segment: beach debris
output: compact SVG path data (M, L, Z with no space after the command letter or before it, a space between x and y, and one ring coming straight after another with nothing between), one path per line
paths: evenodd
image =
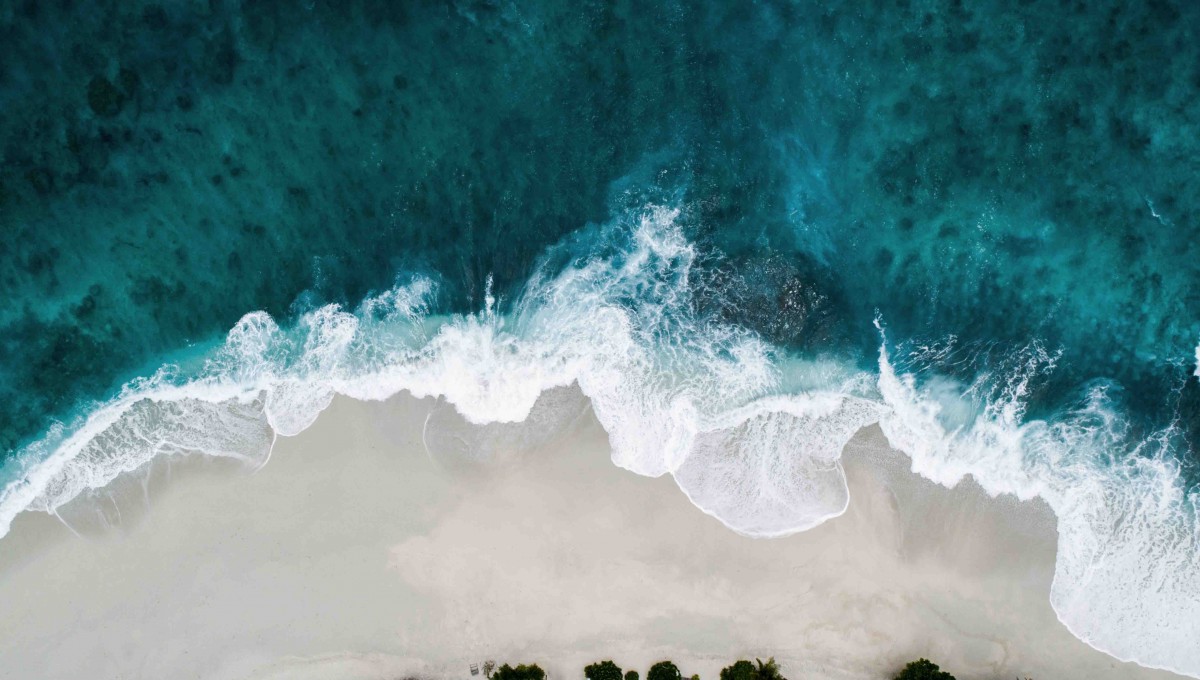
M471 663L470 666L470 674L473 676L478 676L480 671L478 663Z

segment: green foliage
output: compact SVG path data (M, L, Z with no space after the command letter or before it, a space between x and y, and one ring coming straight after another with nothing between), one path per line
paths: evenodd
M631 670L626 672L624 676L624 680L639 680L639 676L638 672L634 670Z
M681 680L682 676L677 666L670 661L662 661L653 665L649 670L647 676L647 680Z
M744 660L739 660L727 668L723 668L720 672L720 680L757 680L757 671L754 665L750 661Z
M773 657L771 657L765 663L756 658L757 667L756 671L758 680L787 680L782 675Z
M786 680L781 674L773 657L766 662L756 659L757 666L746 660L739 660L732 665L721 670L720 675L720 680Z
M526 665L524 664L519 665L514 668L506 663L499 668L492 677L493 680L545 680L545 671L535 664Z
M622 669L611 660L607 660L586 666L584 670L585 677L589 680L622 680Z
M924 658L908 663L895 680L955 680L954 676L944 671L941 671L938 665Z

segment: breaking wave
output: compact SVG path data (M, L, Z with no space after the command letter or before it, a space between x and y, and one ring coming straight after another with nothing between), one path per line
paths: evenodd
M1118 658L1200 677L1200 529L1197 494L1188 491L1172 449L1180 435L1171 427L1141 435L1125 418L1104 384L1089 385L1076 405L1048 420L1025 417L1031 382L1053 368L1057 356L1033 344L965 385L935 373L942 347L918 347L897 358L880 319L878 370L866 371L837 358L789 356L749 330L707 318L695 306L698 249L685 238L674 210L653 207L603 229L592 251L574 255L558 272L545 265L503 314L490 293L482 310L470 315L438 316L432 305L437 286L431 279L413 277L347 311L333 304L312 311L284 328L263 311L246 314L195 370L167 366L25 448L9 463L0 497L0 536L22 510L52 511L159 456L196 452L264 465L277 436L294 436L309 427L335 395L378 401L402 392L442 398L473 424L517 423L527 418L541 393L578 384L610 438L614 464L643 476L670 474L694 505L739 533L766 538L804 531L844 512L850 500L840 460L842 448L858 429L877 422L893 446L911 456L914 471L948 487L970 474L990 493L1042 498L1056 511L1060 538L1051 601L1062 622L1080 639Z

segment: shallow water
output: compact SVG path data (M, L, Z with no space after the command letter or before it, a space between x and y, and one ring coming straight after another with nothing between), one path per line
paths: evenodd
M876 421L923 475L947 484L971 473L990 491L1043 496L1058 513L1062 538L1053 603L1076 635L1120 657L1200 674L1200 661L1186 644L1200 619L1200 549L1194 444L1200 436L1197 130L1200 119L1200 8L1184 3L955 2L799 3L476 3L66 2L0 6L0 225L7 245L0 253L0 446L7 452L0 520L27 506L48 509L158 454L193 448L223 455L262 455L275 435L302 431L334 392L379 399L402 389L444 396L473 422L521 420L542 390L578 382L611 435L616 463L642 474L671 473L696 504L741 532L772 536L804 529L842 511L847 500L837 452L857 427ZM756 505L766 488L778 503Z

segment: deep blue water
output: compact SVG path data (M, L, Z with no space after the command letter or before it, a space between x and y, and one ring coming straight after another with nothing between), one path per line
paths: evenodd
M1200 5L1185 2L892 0L817 3L293 2L29 2L0 5L0 294L0 449L17 458L56 421L71 422L168 361L198 364L246 312L263 309L286 327L331 301L346 307L419 276L436 283L426 314L472 313L486 308L490 280L499 313L517 313L535 276L552 276L619 249L621 226L651 205L678 209L673 222L697 254L686 288L688 317L753 334L781 358L826 360L875 372L884 326L894 367L931 392L952 384L977 410L1005 399L1014 375L1025 375L1016 422L1082 423L1098 391L1123 424L1097 455L1116 461L1164 459L1182 471L1181 490L1195 481L1193 446L1200 438L1200 385L1194 375L1200 329ZM634 309L659 293L639 284L606 301ZM947 411L940 417L948 430L971 419Z

